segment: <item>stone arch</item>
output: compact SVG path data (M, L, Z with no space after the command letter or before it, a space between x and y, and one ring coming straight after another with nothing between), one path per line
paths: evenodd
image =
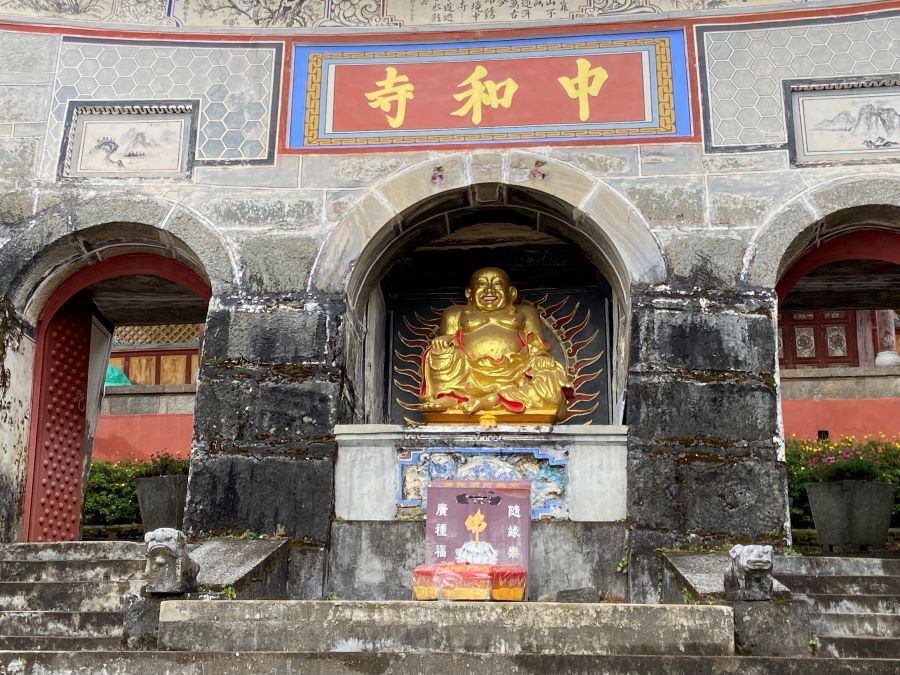
M826 236L846 233L861 229L883 229L900 232L900 177L877 174L868 174L851 178L842 178L818 184L796 196L770 217L756 233L752 239L745 255L741 279L750 285L774 288L787 269L800 257L810 244Z
M352 306L363 297L367 272L360 275L359 268L370 267L390 244L408 233L405 224L424 208L461 190L475 190L474 199L478 200L477 185L503 185L523 188L552 200L571 221L573 231L590 241L611 266L621 287L627 293L631 284L655 284L665 280L666 266L660 246L644 218L630 202L603 182L567 164L542 155L522 152L508 153L483 152L420 163L378 185L352 206L326 241L318 256L310 281L312 289L332 293L344 293Z
M640 213L618 193L600 181L564 163L535 154L485 152L422 163L378 185L352 207L323 246L310 279L311 290L338 296L347 302L344 317L348 377L356 394L354 420L378 421L365 412L379 406L362 402L364 390L367 397L373 387L366 387L366 365L373 362L368 326L378 322L370 316L369 297L397 253L429 236L428 227L435 219L429 215L461 203L473 207L502 204L514 194L530 208L547 214L547 230L574 245L598 268L611 284L616 301L613 322L616 336L616 364L613 370L616 421L622 420L631 322L630 300L633 286L660 283L666 278L666 266L658 243ZM366 354L359 346L366 343Z
M230 295L236 282L236 263L220 236L209 223L190 209L169 200L121 193L99 195L92 193L83 198L71 197L40 212L28 220L17 234L0 248L0 343L0 397L4 404L0 409L0 445L3 449L3 460L0 464L0 541L18 540L22 535L23 509L29 452L29 418L32 407L37 346L35 340L39 319L55 292L82 270L129 254L148 253L166 258L187 268L218 297Z
M83 267L125 252L142 250L181 260L208 282L214 296L228 296L236 282L237 265L227 246L211 224L191 209L172 201L139 195L111 194L70 201L43 211L32 218L25 229L0 248L0 292L7 296L19 317L33 326L46 299L64 280Z

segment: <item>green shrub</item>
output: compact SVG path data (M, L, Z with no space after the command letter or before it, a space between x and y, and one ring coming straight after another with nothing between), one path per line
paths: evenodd
M822 482L844 480L871 480L891 483L896 486L900 485L900 438L890 439L882 435L877 438L867 437L859 441L852 437L845 437L839 441L798 439L794 438L786 439L786 458L789 494L791 501L791 524L797 528L814 528L805 486L809 482ZM896 526L900 510L900 505L895 503L892 526Z
M187 475L189 460L181 460L164 453L154 455L149 461L92 462L84 499L82 521L84 525L112 525L141 523L140 514L135 478L168 475Z

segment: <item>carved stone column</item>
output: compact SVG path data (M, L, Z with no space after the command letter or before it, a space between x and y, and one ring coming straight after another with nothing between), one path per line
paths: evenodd
M876 310L876 314L877 354L875 361L876 367L881 367L900 366L900 355L898 355L896 347L895 326L895 314L894 310Z

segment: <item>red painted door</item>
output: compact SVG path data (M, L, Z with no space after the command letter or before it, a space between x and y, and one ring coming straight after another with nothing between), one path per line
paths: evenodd
M42 355L39 373L38 399L33 408L37 417L31 480L30 501L25 528L27 541L79 540L82 500L82 482L84 471L85 422L92 319L92 305L85 296L76 296L63 305L49 321L43 334Z

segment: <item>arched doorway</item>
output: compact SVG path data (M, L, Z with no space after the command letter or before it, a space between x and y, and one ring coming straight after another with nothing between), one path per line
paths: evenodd
M532 188L486 182L426 197L377 227L364 212L358 216L369 220L362 249L349 250L342 239L340 227L322 253L313 279L325 286L339 285L347 302L345 344L348 361L347 377L354 400L351 421L403 423L408 420L396 389L415 387L413 382L400 382L398 359L416 360L414 352L399 350L404 325L415 333L423 328L409 323L429 319L420 310L427 305L433 321L440 308L461 297L471 272L483 265L508 266L513 282L524 291L525 299L548 310L542 314L547 325L566 331L591 324L579 337L592 337L592 347L604 360L586 375L606 380L600 391L583 392L590 400L591 413L580 418L581 423L622 424L630 332L630 294L632 279L653 278L665 269L655 240L636 224L619 197L609 193L603 207L614 222L600 226L591 217L557 197ZM631 225L633 236L629 243L619 247L617 237ZM353 212L344 222L355 223ZM565 305L568 311L554 312Z
M900 401L895 394L900 375L900 357L897 353L897 311L900 307L900 229L890 221L900 224L895 207L852 208L831 215L814 225L815 237L789 250L776 290L779 303L779 351L783 416L786 437L839 439L846 436L860 437L882 433L891 436L900 434Z
M187 321L204 321L211 292L208 282L182 260L145 252L131 252L106 258L74 273L53 291L41 310L36 324L31 426L26 474L23 539L27 541L71 540L79 538L84 479L88 466L112 335L116 326L140 316L145 323L168 323L175 317Z

